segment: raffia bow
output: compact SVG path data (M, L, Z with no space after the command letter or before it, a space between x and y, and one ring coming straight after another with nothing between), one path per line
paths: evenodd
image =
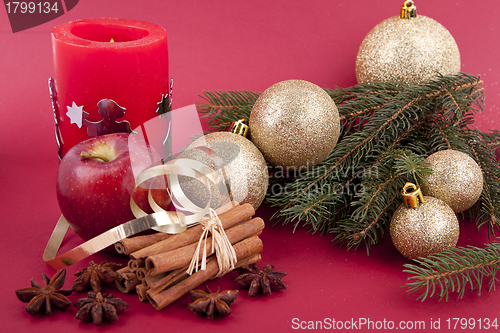
M203 242L203 252L200 270L206 270L207 254L207 240L209 232L212 236L212 253L215 251L216 258L218 263L219 271L216 277L223 275L229 271L233 270L237 261L235 250L228 239L221 222L216 212L210 207L210 218L200 221L203 226L203 231L187 272L190 276L194 272L198 272L198 265L200 250Z

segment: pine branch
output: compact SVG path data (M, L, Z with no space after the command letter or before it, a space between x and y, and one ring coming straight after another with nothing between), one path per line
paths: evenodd
M226 129L235 121L243 118L248 119L252 108L260 93L243 90L238 91L217 91L211 92L205 91L201 97L207 102L197 104L198 111L204 115L202 117L208 120L209 131L218 131Z
M403 90L404 90L404 86L400 84L387 82L376 82L374 83L354 86L349 88L325 89L325 90L334 101L338 105L350 100L356 100L362 98L375 98L384 100L388 101L391 99L390 96L394 96L398 94Z
M404 89L402 85L384 82L377 82L371 84L359 85L343 89L337 88L336 90L326 89L325 90L333 100L337 106L343 106L338 108L343 131L343 135L362 129L366 121L374 112L383 108L386 104L392 100L392 97L398 94Z
M395 96L393 101L386 104L376 113L372 114L368 122L361 131L356 132L349 136L343 138L336 147L334 151L322 165L329 164L325 172L314 179L304 190L306 192L317 182L326 177L336 169L345 165L357 167L361 160L373 155L372 148L381 151L386 151L387 147L399 138L399 132L411 128L413 122L427 117L429 110L428 104L434 102L434 98L441 96L452 96L448 92L471 88L477 80L465 74L464 78L460 77L457 83L444 77L425 85L414 86ZM448 114L448 118L456 119L460 112L453 115L448 110L449 101L443 98L441 102L444 111L441 116ZM286 209L297 198L293 198L290 202L285 205ZM366 105L366 100L361 99L360 104ZM383 147L376 147L377 140ZM341 104L339 110L343 108Z
M500 221L497 220L500 215L500 199L498 195L500 190L500 169L494 151L488 144L481 132L476 129L468 129L464 131L464 137L468 139L467 141L471 155L478 164L482 171L483 175L483 190L479 199L471 210L476 216L476 223L479 229L487 223L489 235L495 235L495 229L500 229Z
M427 145L427 138L414 136L423 132L419 127L426 128L429 118L437 118L455 122L458 116L450 112L448 105L456 105L458 102L463 110L462 115L470 113L470 101L464 101L462 89L474 89L478 82L477 78L465 75L451 78L444 78L426 85L411 87L394 97L392 101L381 100L383 107L370 115L362 129L343 137L328 159L292 183L290 188L295 190L287 191L287 195L271 195L266 202L282 208L275 216L283 219L285 223L292 221L298 225L300 217L304 225L317 226L313 223L319 220L318 216L308 220L307 214L314 214L327 209L325 197L329 198L330 215L321 221L332 220L330 232L339 232L336 241L343 240L347 241L349 247L358 245L363 240L368 247L379 239L374 232L364 233L358 229L371 224L373 220L361 222L352 216L358 199L348 195L343 195L342 200L337 197L337 201L350 203L350 212L345 219L338 220L333 217L338 207L333 199L338 193L327 194L323 192L316 196L312 194L318 188L329 188L324 185L345 184L346 178L338 175L355 174L354 169L369 169L389 148L405 146L409 142L421 152L427 152L432 148ZM388 200L398 194L405 181L399 179L400 187L395 186L374 202L378 212L371 215L371 219L379 219L383 223L377 223L382 228L371 228L382 233L394 209L388 209ZM385 208L387 213L382 220L378 213ZM359 102L364 108L367 102L361 97ZM363 235L363 238L354 238L354 235ZM439 107L437 107L437 97L439 97ZM307 211L299 210L307 206ZM344 105L338 105L340 111ZM314 213L313 207L319 211Z
M475 207L478 217L478 227L487 222L490 228L500 206L500 175L497 162L494 166L491 157L500 142L500 131L489 134L467 131L473 122L475 113L483 109L483 97L482 81L476 76L461 73L456 75L441 76L425 84L408 86L386 83L353 86L345 89L325 90L336 103L341 119L342 130L337 146L328 158L317 166L295 175L270 179L270 186L266 198L266 204L280 208L272 218L279 219L284 224L293 223L295 227L306 226L315 232L336 233L335 242L347 242L348 247L356 247L363 242L367 248L376 243L386 230L392 214L399 204L399 191L406 181L419 181L425 178L425 171L417 178L414 173L424 167L421 163L412 172L405 168L403 174L393 168L395 162L384 159L389 153L407 149L406 156L413 156L410 160L422 160L433 152L451 148L473 155L472 149L476 150L477 159L481 162L489 195L482 196ZM198 106L208 119L212 131L227 128L235 119L248 118L252 107L259 94L246 91L230 91L226 92L205 92L204 98L207 102ZM383 174L378 178L369 175L376 168ZM478 140L485 143L476 147L469 144ZM367 190L365 197L361 192L362 188Z
M500 146L500 131L498 130L491 130L491 132L489 133L482 133L483 139L485 142L487 146L496 148Z
M473 291L476 289L479 296L483 288L484 283L488 283L488 291L494 290L497 279L496 275L500 267L500 237L496 241L490 244L485 244L485 248L480 248L469 246L447 250L441 253L432 255L427 258L420 258L414 261L420 265L406 264L404 272L411 274L406 285L410 289L406 290L409 294L421 291L420 295L417 299L424 300L435 295L439 296L439 301L444 299L448 301L450 292L456 292L458 298L462 298L467 290Z
M409 181L418 184L419 179L425 179L426 175L431 173L430 164L421 156L415 154L408 150L396 149L388 152L375 164L370 173L366 173L361 184L362 190L357 194L351 204L352 212L349 217L330 230L331 233L337 234L335 241L340 242L347 242L348 248L359 246L363 241L367 249L378 241L379 236L383 236L389 224L393 212L400 204L399 190Z

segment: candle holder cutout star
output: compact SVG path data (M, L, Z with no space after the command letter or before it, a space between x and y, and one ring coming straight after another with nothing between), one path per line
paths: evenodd
M87 112L83 111L83 106L77 106L75 102L73 101L71 107L67 106L68 113L67 111L66 115L70 118L70 124L75 124L80 128L82 127L83 119L88 116Z

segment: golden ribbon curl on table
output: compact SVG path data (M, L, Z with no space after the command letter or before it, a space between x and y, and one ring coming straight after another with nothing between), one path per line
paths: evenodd
M61 215L46 246L42 259L55 269L62 269L104 249L125 238L150 229L171 234L180 233L186 230L187 226L199 223L206 215L211 214L210 200L208 200L207 205L201 208L194 204L184 193L181 188L178 176L185 176L197 179L206 187L210 189L210 181L214 184L222 182L228 190L228 200L232 200L229 189L227 168L221 166L222 177L214 170L202 163L191 159L179 158L164 164L151 167L141 172L136 179L136 185L140 185L158 176L168 176L170 183L170 189L169 194L172 198L172 203L178 211L167 211L160 207L153 199L150 188L148 192L148 201L154 213L150 214L145 213L131 197L131 209L136 219L129 221L111 229L89 240L58 257L57 253L69 227L67 220ZM226 236L219 244L224 244L228 241ZM221 158L215 157L219 162ZM224 236L226 235L221 227Z

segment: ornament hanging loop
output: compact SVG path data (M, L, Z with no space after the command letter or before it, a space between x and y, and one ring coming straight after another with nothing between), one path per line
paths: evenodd
M230 132L240 135L244 137L247 137L248 135L249 126L247 124L247 119L240 119L237 121L233 122L231 128L230 127Z
M419 206L423 203L424 203L424 198L421 191L419 187L412 183L407 182L403 188L401 192L403 197L403 204L408 208L415 208Z
M403 19L409 19L417 17L416 8L416 7L413 1L409 0L406 0L401 8L400 18Z

